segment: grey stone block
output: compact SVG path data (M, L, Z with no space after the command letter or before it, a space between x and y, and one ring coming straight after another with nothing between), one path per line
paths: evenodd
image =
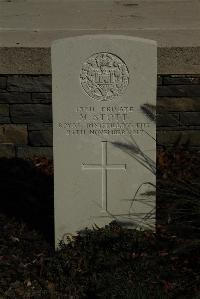
M9 109L9 105L5 104L0 104L0 123L10 123Z
M173 127L167 126L161 126L156 128L156 132L159 132L164 131L162 132L171 131L175 131L182 132L183 130L183 128L179 126L178 127L174 126ZM192 130L192 127L191 128ZM185 131L185 128L184 129Z
M16 156L20 158L26 158L41 157L45 157L51 159L53 158L53 148L51 147L40 147L22 146L18 146L16 149Z
M180 113L180 123L183 125L189 126L196 125L200 125L200 112L184 112ZM199 133L199 139L200 137L200 131Z
M0 76L0 90L2 90L6 89L7 83L7 77L5 76Z
M0 116L0 124L7 124L11 123L11 121L9 117L5 116Z
M50 47L28 47L0 47L0 69L2 74L51 74L51 51ZM15 4L18 5L18 3Z
M160 97L196 97L200 97L200 85L168 85L164 86L158 86L157 91L157 96Z
M166 126L179 126L179 113L160 113L162 114L157 114L156 119L156 123L157 127Z
M52 120L52 109L50 105L36 104L15 104L11 105L10 110L11 119L13 123L28 123L51 122Z
M200 97L191 98L191 97L186 98L166 97L158 97L157 100L157 112L172 111L200 111Z
M35 146L52 146L53 144L53 132L52 128L50 129L43 130L37 131L30 131L29 134L29 141L30 145Z
M177 47L174 46L170 47L158 47L158 73L161 74L199 74L200 49L200 47L187 47L186 43L186 39L185 41L184 48L183 46Z
M0 104L0 115L5 115L5 116L9 115L9 105L7 104Z
M0 146L0 158L14 158L15 156L15 146L12 144L5 144L1 143Z
M200 131L196 130L175 131L168 130L157 131L157 141L158 145L164 145L166 146L175 144L179 139L180 143L180 144L184 144L188 142L190 146L200 146L200 140L199 135L200 137Z
M172 75L168 76L164 76L163 79L163 84L166 85L182 85L187 84L185 85L194 84L200 84L200 76L198 75Z
M31 95L30 93L16 92L1 92L0 95L0 103L31 103Z
M51 76L46 75L44 76L39 76L21 75L9 75L8 77L7 86L7 90L10 91L32 92L51 92L51 88L52 84L51 80Z
M47 129L53 130L53 128L52 123L31 123L33 124L28 124L28 130L31 131L47 130L49 130Z
M162 85L163 81L163 80L162 76L158 75L157 78L157 85Z
M51 103L52 101L52 94L50 93L32 93L32 101L35 103Z
M46 104L51 103L52 96L51 93L32 93L32 94L29 92L0 92L0 103L14 103L18 104L23 103L37 103L42 103Z
M10 124L6 125L0 125L0 143L4 143L23 144L27 144L27 137L28 135L27 130L27 126L25 125L19 125Z

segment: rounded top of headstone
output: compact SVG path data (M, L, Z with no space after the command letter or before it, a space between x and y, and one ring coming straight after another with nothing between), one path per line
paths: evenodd
M154 40L140 37L136 37L129 35L111 34L82 34L84 35L69 36L65 38L54 39L56 40L52 41L51 46L53 47L60 44L64 43L67 41L87 40L85 39L92 40L96 39L105 40L126 40L134 42L138 42L150 45L150 44L156 46L157 46L157 42Z

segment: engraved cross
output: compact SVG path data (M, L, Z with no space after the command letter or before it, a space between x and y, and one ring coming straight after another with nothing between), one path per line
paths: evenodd
M102 155L101 164L86 164L82 163L82 169L85 170L101 170L102 172L102 209L107 211L107 171L110 170L126 170L126 164L108 164L107 161L107 141L102 141L101 143L102 151Z

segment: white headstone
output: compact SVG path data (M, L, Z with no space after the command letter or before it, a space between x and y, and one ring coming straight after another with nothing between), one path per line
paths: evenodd
M55 238L56 243L69 233L73 234L88 227L92 228L95 224L100 227L115 220L130 228L147 227L155 228L155 185L156 135L155 124L151 117L149 109L155 110L156 101L157 49L154 41L125 36L109 35L92 35L63 39L54 42L52 48L53 105L54 151ZM145 109L141 108L145 105Z

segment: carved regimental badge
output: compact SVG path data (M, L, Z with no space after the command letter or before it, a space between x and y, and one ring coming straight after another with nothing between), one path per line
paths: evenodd
M85 92L92 98L96 100L102 101L106 101L114 99L115 97L123 94L128 85L129 81L129 72L127 67L125 63L117 56L111 53L101 52L102 53L97 53L93 55L83 64L80 75L80 79L81 85Z

